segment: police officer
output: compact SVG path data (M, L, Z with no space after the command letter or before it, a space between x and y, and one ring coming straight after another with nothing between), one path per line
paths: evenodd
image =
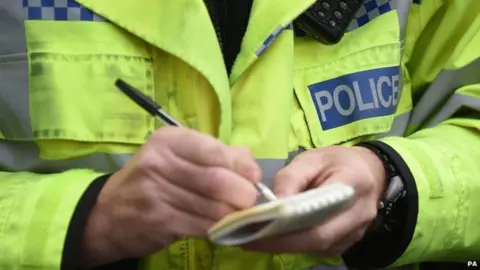
M411 1L368 0L357 10L353 1L261 1L143 0L63 0L5 0L0 3L0 263L4 269L69 269L98 267L118 269L286 269L339 269L343 263L351 267L367 269L432 261L465 261L480 258L480 202L475 195L480 191L480 121L480 90L479 86L480 6L476 0ZM229 213L254 206L257 196L253 183L265 181L281 197L336 182L346 183L356 190L354 201L336 216L310 229L254 242L241 247L220 247L203 240L209 227ZM141 89L189 128L185 129L162 127L113 87L119 77ZM335 46L317 40L298 20L311 8L334 29L352 9L356 14L342 39Z

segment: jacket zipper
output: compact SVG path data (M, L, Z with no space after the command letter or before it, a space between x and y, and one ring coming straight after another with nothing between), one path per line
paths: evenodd
M224 24L223 17L224 12L225 14L225 1L223 0L204 0L205 3L210 15L211 20L215 30L222 52L223 52L225 44L224 43L224 38L225 32L223 28Z
M224 60L227 71L230 74L232 68L235 60L240 50L242 40L247 28L248 22L253 0L203 0L209 12L212 23L214 27Z

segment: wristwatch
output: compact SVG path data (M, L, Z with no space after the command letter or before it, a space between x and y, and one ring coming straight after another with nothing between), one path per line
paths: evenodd
M418 209L418 196L413 176L407 165L403 159L392 147L380 141L367 141L356 145L371 150L381 161L385 169L387 181L385 191L379 202L378 213L374 221L362 239L343 254L342 257L346 265L358 269L382 269L393 263L404 253L412 239L417 221Z
M381 160L387 176L388 186L379 204L378 216L369 230L376 231L380 229L385 232L394 232L404 224L400 224L403 219L406 208L406 203L405 201L407 193L403 179L395 165L388 156L376 147L367 143L361 143L356 146L365 147L373 152Z

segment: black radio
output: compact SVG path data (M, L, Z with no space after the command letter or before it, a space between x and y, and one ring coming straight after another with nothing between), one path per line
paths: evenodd
M294 25L312 38L324 44L332 45L338 43L346 32L349 25L355 17L358 10L362 7L364 0L319 0L294 21Z

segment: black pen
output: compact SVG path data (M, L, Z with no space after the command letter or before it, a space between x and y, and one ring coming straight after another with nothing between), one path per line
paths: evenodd
M159 118L165 124L179 127L183 127L183 125L177 121L171 116L162 110L161 106L155 103L155 102L135 88L124 81L120 79L116 79L115 85L132 100L142 108L155 117Z
M138 90L121 79L116 79L115 85L132 100L142 108L153 116L165 123L165 124L179 127L183 127L183 125L168 114L162 110L161 106L142 93ZM267 200L272 201L277 199L273 192L266 186L262 182L257 182L255 185L257 189Z

